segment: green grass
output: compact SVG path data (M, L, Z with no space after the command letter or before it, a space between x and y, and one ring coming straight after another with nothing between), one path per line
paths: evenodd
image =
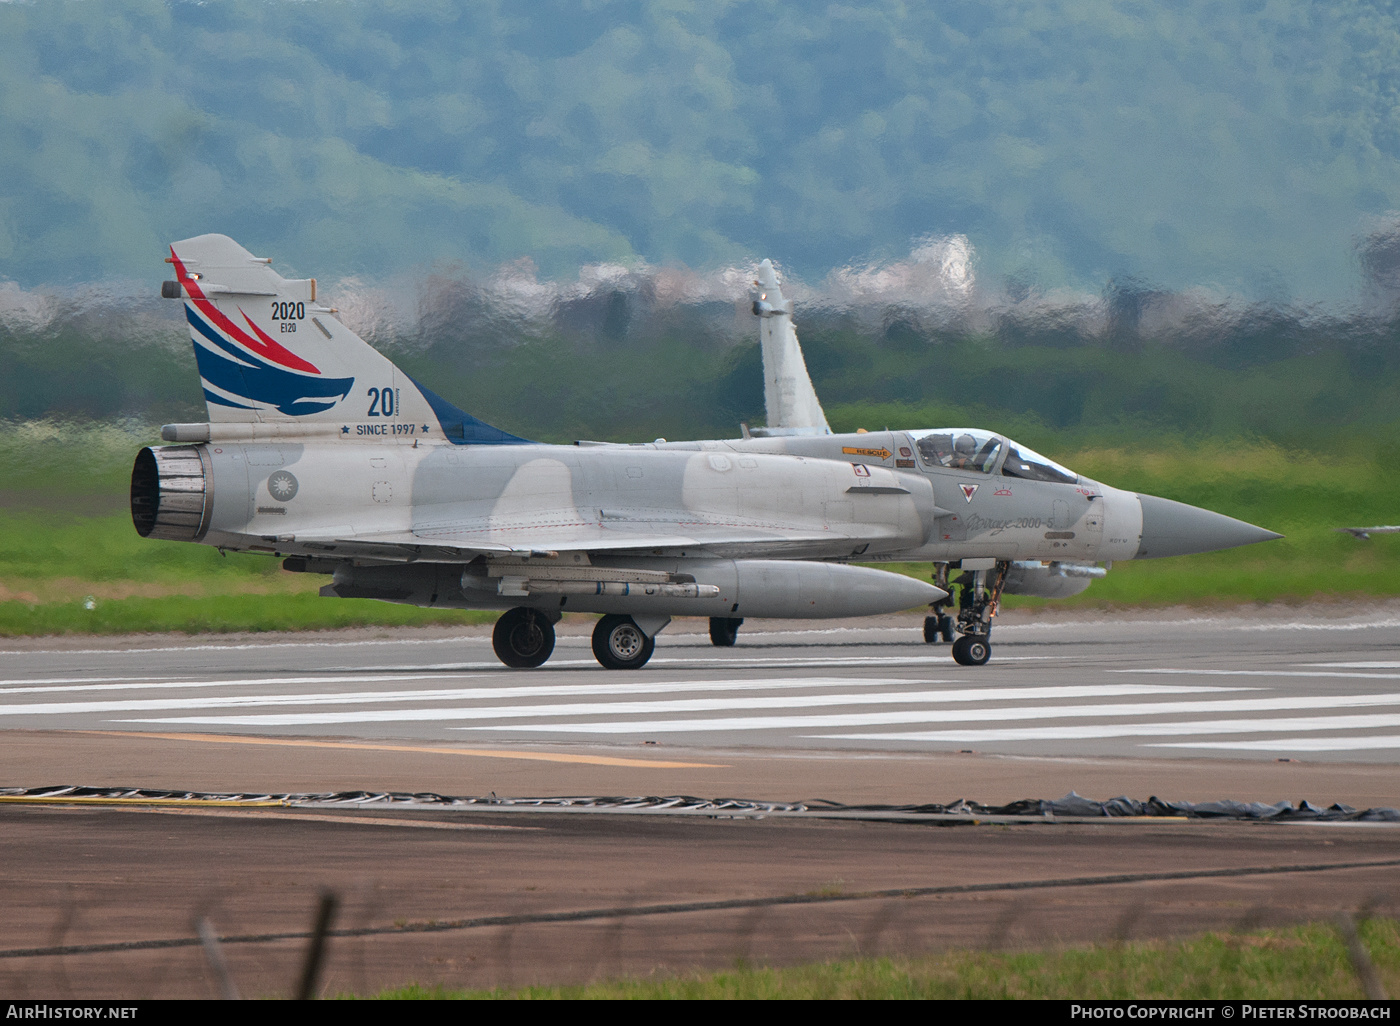
M0 635L145 631L298 630L358 626L481 622L496 614L421 610L370 601L320 599L314 592L327 578L286 573L272 556L220 553L205 546L141 539L125 511L130 462L136 450L154 435L149 426L29 423L7 424L0 440ZM1203 506L1286 534L1286 539L1219 553L1159 560L1118 562L1106 579L1069 601L1008 597L1008 608L1303 602L1322 597L1358 598L1400 596L1400 535L1378 535L1365 542L1334 531L1335 526L1400 522L1400 476L1389 472L1400 452L1388 443L1335 456L1288 450L1272 444L1168 439L1114 446L1080 437L1078 451L1049 453L1084 474L1110 484ZM928 565L883 564L925 578Z
M530 987L511 990L457 991L413 985L374 995L392 999L759 999L870 999L921 998L948 999L1359 999L1365 996L1335 930L1325 924L1240 934L1213 934L1176 942L1136 942L1017 953L956 950L915 958L857 958L789 968L747 968L651 979L606 981L585 986ZM1361 924L1360 934L1390 994L1400 991L1400 929L1393 920L1372 920Z
M68 634L118 634L155 632L212 633L325 630L356 627L443 626L494 622L500 612L426 609L366 600L325 600L315 594L234 594L194 597L178 596L108 600L87 600L31 604L18 601L0 602L0 636L18 636Z

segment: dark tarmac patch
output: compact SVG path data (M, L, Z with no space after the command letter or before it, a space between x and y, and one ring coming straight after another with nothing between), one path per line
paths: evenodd
M196 941L195 923L206 917L223 938L231 973L244 995L286 994L293 985L321 891L329 888L341 899L325 969L325 992L368 992L408 982L464 987L557 983L750 962L787 964L847 955L918 952L947 947L1019 947L1187 934L1325 918L1340 909L1384 912L1396 901L1396 848L1391 830L1347 827L1305 829L1174 821L1103 825L988 826L947 829L892 823L518 814L508 822L537 828L524 831L372 830L352 813L325 813L324 820L263 818L257 808L235 815L115 815L108 809L3 806L0 821L6 848L7 913L0 928L0 986L16 997L215 997L220 985ZM415 813L445 822L500 823L502 818L480 813Z

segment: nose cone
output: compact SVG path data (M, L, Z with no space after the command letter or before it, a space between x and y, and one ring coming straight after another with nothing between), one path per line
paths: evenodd
M1218 513L1174 501L1138 493L1142 511L1142 533L1136 558L1145 559L1202 553L1282 538L1279 534Z

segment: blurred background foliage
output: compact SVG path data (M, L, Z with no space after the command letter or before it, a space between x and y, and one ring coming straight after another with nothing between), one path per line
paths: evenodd
M1400 519L1400 17L1391 5L1360 0L1157 5L1119 0L824 6L763 0L506 4L116 0L102 3L0 4L0 627L7 632L141 624L191 630L217 619L215 594L246 595L231 623L328 625L430 615L324 602L264 561L136 540L123 513L131 455L167 422L206 418L180 305L155 299L168 242L213 230L234 236L290 276L315 275L343 320L423 383L483 419L538 441L731 437L763 416L761 367L749 287L758 258L778 260L813 379L835 429L964 425L999 429L1092 477L1229 513L1289 533L1286 542L1186 560L1121 565L1079 601L1195 601L1400 592L1400 537L1358 544L1331 527Z
M26 286L144 276L167 242L212 230L236 236L302 274L377 275L444 260L484 267L527 256L552 277L591 261L714 264L772 255L809 278L836 266L901 254L913 237L963 233L975 243L982 274L1033 289L1092 288L1126 276L1174 290L1211 284L1254 301L1350 302L1357 286L1355 243L1400 206L1400 13L1376 0L1145 3L1134 0L814 4L775 0L542 0L536 4L255 0L116 0L0 4L0 274Z

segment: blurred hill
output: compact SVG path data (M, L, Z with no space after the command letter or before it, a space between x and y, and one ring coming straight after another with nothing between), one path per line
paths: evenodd
M756 333L746 309L754 260L779 259L817 388L838 427L968 422L999 427L1050 451L1137 435L1253 437L1321 453L1400 441L1400 12L1384 2L1069 2L819 5L778 2L473 3L117 0L0 5L0 420L178 420L204 417L179 306L153 299L169 241L217 230L274 259L285 275L317 275L348 323L438 391L500 426L544 440L725 436L763 412Z
M836 267L898 258L915 238L967 236L984 280L1025 290L1098 292L1110 280L1177 292L1204 286L1254 303L1323 302L1349 308L1365 301L1356 246L1400 206L1400 16L1391 4L1363 0L1156 4L1107 0L820 5L765 0L718 2L481 3L120 0L95 3L0 3L0 275L26 288L143 277L169 240L222 230L301 274L380 276L457 261L479 271L528 257L550 278L596 262L714 267L772 255L814 280Z

